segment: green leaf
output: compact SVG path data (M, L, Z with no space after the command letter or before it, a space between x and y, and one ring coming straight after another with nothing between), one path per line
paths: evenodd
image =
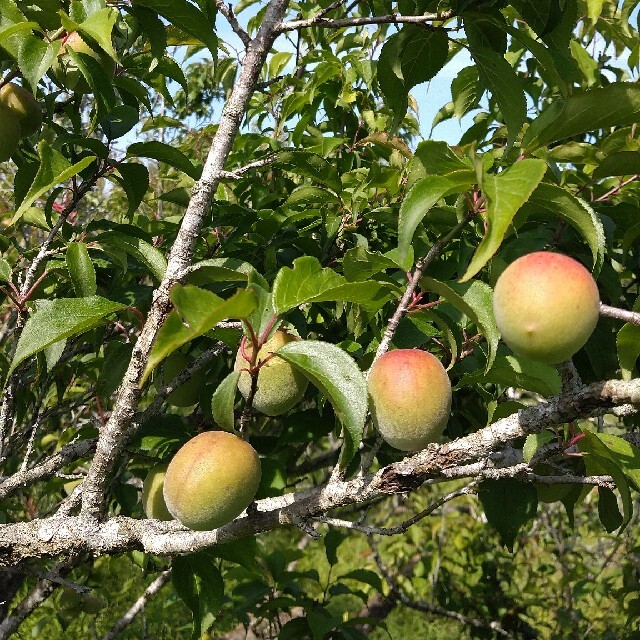
M167 267L166 260L160 251L144 240L138 237L121 234L110 230L108 233L98 236L96 240L105 245L111 245L123 250L147 267L157 282L162 281Z
M455 182L465 186L465 190L472 187L477 180L475 169L467 158L460 158L456 153L445 141L426 140L420 143L417 147L409 166L409 171L407 179L407 188L411 189L416 182L430 175L436 175L446 177Z
M343 468L351 461L356 452L361 441L368 407L368 396L366 380L355 361L339 347L325 342L313 340L314 341L297 341L286 344L277 351L278 355L302 371L305 375L330 401L343 427L344 443L340 463Z
M466 283L443 282L424 276L419 283L423 290L435 292L444 298L453 306L464 313L480 330L486 337L489 348L485 372L489 371L493 364L496 356L500 335L493 314L493 291L489 285L480 281L474 281Z
M170 297L175 307L159 330L146 367L141 384L145 381L154 368L167 356L181 346L212 329L219 322L230 318L245 319L256 306L256 296L250 289L240 290L229 299L225 300L206 290L191 286L182 286L178 284L171 289Z
M620 330L617 335L617 345L618 357L621 369L622 377L625 381L632 379L637 360L640 355L640 326L627 323Z
M538 393L546 397L558 395L561 388L561 380L557 371L554 367L518 356L502 356L495 359L492 369L486 373L481 372L464 375L457 385L458 388L474 384L497 384L508 387L515 387Z
M439 176L429 176L415 183L402 202L400 209L398 225L398 249L400 262L404 263L408 254L416 229L432 207L443 197L458 190L458 185L449 179Z
M56 57L60 49L61 45L60 41L56 41L49 43L36 37L29 36L25 38L20 47L18 55L18 65L25 80L30 86L34 92L38 84L42 78L50 68Z
M597 435L589 431L583 431L585 437L579 441L578 446L584 457L587 465L587 474L594 473L611 475L620 493L623 507L623 519L620 526L620 532L626 527L633 514L633 504L627 479L617 455L611 451Z
M465 114L477 104L478 100L478 69L474 66L469 66L461 70L451 83L451 88L454 111L454 116L460 120Z
M23 361L57 341L83 333L103 323L104 317L126 308L126 305L113 302L98 296L90 296L82 298L59 299L39 301L36 312L28 319L18 342L14 356L9 370L9 374Z
M0 259L0 282L7 282L5 283L11 282L12 278L12 269L9 263L4 259Z
M598 512L600 521L607 532L611 533L620 527L623 522L623 516L619 511L617 499L612 491L605 487L598 487Z
M197 640L212 625L221 609L224 601L224 584L222 576L215 563L212 554L206 551L193 554L177 556L173 559L172 568L172 583L175 590L178 595L192 612L193 620L193 630L192 639Z
M388 268L401 269L401 266L391 259L381 254L367 251L364 247L359 246L348 250L345 254L343 261L343 272L348 282L363 281L375 274Z
M326 160L319 155L302 151L286 151L278 152L274 166L279 166L295 174L310 178L328 187L338 194L342 191L342 185L339 174L336 168Z
M613 83L604 87L575 93L565 99L557 99L548 107L531 123L522 140L522 148L524 152L529 152L556 141L609 127L630 125L640 120L640 86L633 83Z
M542 179L546 170L546 165L543 160L531 159L526 159L514 164L509 168L498 174L485 175L483 182L484 192L487 198L487 230L485 236L478 247L461 281L465 282L478 273L497 251L515 215L520 208L529 198Z
M377 76L385 101L394 113L396 121L400 121L405 116L408 106L408 95L412 88L433 78L446 62L448 54L448 40L446 32L442 29L427 30L414 25L406 25L397 33L385 40L377 64Z
M329 268L322 268L316 257L306 256L294 260L293 268L283 267L277 274L273 284L273 303L276 314L282 314L307 302L338 301L355 302L365 307L376 309L381 307L390 297L391 286L387 284L371 281L348 283L346 279Z
M65 182L82 171L94 161L94 157L89 156L72 165L66 159L61 153L51 147L46 140L41 140L38 147L38 152L40 159L40 163L37 173L31 186L12 219L11 224L15 224L38 198L57 185Z
M165 143L155 141L145 142L135 143L129 146L126 153L127 157L145 157L154 159L158 161L163 162L185 173L195 180L199 179L201 170L193 165L187 156L178 149Z
M192 35L206 45L210 51L214 59L217 57L217 39L212 21L208 19L206 15L186 0L132 0L133 6L144 6L156 12L165 18L172 24L188 34Z
M66 258L66 263L77 298L87 297L95 295L97 290L96 275L94 267L88 252L86 244L79 242L74 242L67 245Z
M222 380L213 395L211 407L213 417L217 424L228 431L234 431L235 418L234 415L234 407L238 381L240 377L240 371L233 371Z
M511 551L519 531L524 525L533 519L537 511L538 501L536 489L531 484L523 483L511 478L505 478L496 480L485 480L479 485L478 496L486 515L488 523L498 531L502 544Z
M535 210L543 210L560 217L576 229L586 240L592 253L594 265L593 270L595 277L599 274L604 260L605 246L605 236L603 227L597 215L587 203L560 186L541 182L530 197L526 207Z
M640 154L636 151L621 151L612 154L603 159L591 174L594 179L599 179L612 176L619 176L632 175L640 173Z
M640 491L640 448L633 445L622 438L612 434L600 433L596 437L607 447L610 457L615 460L622 469L625 474L634 484L637 490Z
M526 101L521 80L513 68L502 55L491 49L483 47L471 47L471 54L478 67L479 76L489 89L499 107L508 131L508 146L510 147L516 139L526 119Z
M333 192L326 189L306 184L295 189L286 200L287 206L329 205L331 204L336 205L340 205L340 200Z
M523 460L528 463L530 462L538 449L557 438L556 434L549 430L546 429L538 433L529 434L526 439L523 448Z
M78 25L78 29L81 33L86 34L93 38L108 55L115 60L117 60L117 56L112 44L112 33L116 22L119 16L118 11L112 8L108 7L99 10L89 16L88 18Z
M129 218L136 212L144 197L147 191L149 183L149 173L147 168L143 165L139 163L126 163L122 162L117 165L117 170L120 175L121 180L118 180L124 190L127 197L129 207L127 213Z
M364 569L356 569L342 575L338 578L340 581L345 580L355 580L368 585L380 593L383 593L383 588L382 581L379 575L373 571Z

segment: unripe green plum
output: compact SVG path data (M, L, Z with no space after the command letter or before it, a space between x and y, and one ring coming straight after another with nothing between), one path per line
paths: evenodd
M0 90L0 102L11 110L18 120L22 137L28 136L39 131L42 125L42 109L32 94L26 88L10 82L4 85Z
M148 518L165 521L172 520L173 518L166 505L163 493L164 481L168 465L168 463L163 463L155 466L149 471L143 483L142 502L144 511Z
M164 496L169 512L185 526L194 530L211 530L230 522L249 506L257 491L261 477L261 466L259 457L251 445L233 434L222 431L203 432L187 442L176 454L169 464L164 481Z
M82 37L78 32L74 31L67 36L54 62L53 69L54 74L63 87L82 93L90 92L90 88L79 67L67 52L69 48L76 53L89 55L97 61L109 78L113 78L115 71L115 62L105 53L101 50L93 49Z
M496 323L504 341L515 353L548 364L556 364L569 359L586 343L597 324L600 304L597 285L588 270L574 259L561 254L549 252L534 252L518 259L508 266L498 279L495 286L493 304Z
M373 363L369 373L368 384L371 411L374 423L387 443L393 447L405 451L414 451L422 449L428 444L436 441L441 436L450 415L452 394L450 381L446 371L438 359L428 352L410 349L397 349L386 353Z
M16 150L21 136L21 131L18 119L10 109L5 105L0 102L0 162L8 161Z
M257 391L253 400L253 407L259 412L269 416L277 416L289 410L301 400L308 385L308 381L303 374L289 363L276 355L263 365L259 371L257 383ZM285 331L278 330L258 351L258 361L262 361L268 358L270 354L286 344L301 339L296 336ZM249 397L251 386L251 377L248 371L242 371L238 383L238 387L245 400ZM249 364L244 358L241 349L237 353L234 370L248 369ZM251 344L247 343L245 350L246 354L251 358L253 351Z
M176 407L188 407L196 404L199 400L199 393L206 380L204 370L200 369L192 375L190 379L172 392L167 398L167 402ZM168 384L194 360L186 355L178 352L174 352L166 358L163 370L163 380L164 384ZM158 388L162 385L156 385Z

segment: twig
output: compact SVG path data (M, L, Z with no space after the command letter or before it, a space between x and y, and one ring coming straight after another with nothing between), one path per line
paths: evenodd
M97 439L89 439L65 445L60 451L30 469L20 471L0 481L0 501L17 491L31 485L36 482L48 479L55 475L57 471L69 463L82 458L89 454L95 447Z
M231 4L227 5L223 0L215 0L217 9L227 20L232 29L241 40L246 49L252 41L250 36L239 23L233 11Z
M640 326L640 313L627 310L602 304L600 306L600 314L603 316L621 320L628 323Z
M601 196L595 199L594 202L599 202L606 201L608 198L617 193L625 186L636 180L640 177L640 174L636 174L625 180L624 180Z
M170 569L163 572L149 585L138 599L130 608L113 626L104 636L102 640L113 640L123 630L127 627L144 607L149 600L171 579L171 571Z
M417 261L409 283L394 314L388 324L383 337L379 345L374 359L371 365L388 350L402 317L406 314L411 298L417 287L423 272L435 258L439 255L442 250L464 227L476 214L476 211L472 210L465 215L463 219L433 245L425 257Z
M446 503L460 496L475 493L474 485L470 484L462 489L452 492L440 498L425 509L411 518L396 526L392 527L379 527L367 525L351 521L323 516L315 518L331 526L349 529L361 532L371 536L373 534L378 535L391 536L404 533L413 525L430 515L437 509Z
M450 10L437 13L427 14L419 16L405 16L392 14L381 16L375 16L339 19L326 19L321 14L305 20L298 20L281 23L277 28L278 33L281 33L310 27L333 28L331 29L377 24L424 24L434 22L446 21L452 18L456 13Z
M203 368L214 359L222 354L228 348L223 343L205 351L192 362L171 381L159 390L150 404L140 417L140 423L144 423L159 413L164 402L169 395L178 388L189 380L195 373Z

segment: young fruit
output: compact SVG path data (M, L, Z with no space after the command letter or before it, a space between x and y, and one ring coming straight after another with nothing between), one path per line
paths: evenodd
M167 398L167 402L176 407L188 407L196 404L199 400L200 389L204 384L206 380L204 369L200 369L186 382L173 391ZM194 360L186 355L178 352L174 352L166 358L164 365L162 379L165 384L169 384L179 374ZM156 383L156 388L160 388L162 385Z
M174 519L166 506L163 493L164 481L168 463L155 465L148 473L143 483L142 502L144 511L148 518L166 521Z
M283 359L275 355L260 368L257 383L257 391L253 400L253 407L258 411L269 416L277 416L289 410L300 401L306 390L308 382L304 375ZM279 330L262 346L258 353L258 361L263 361L285 344L301 339L287 332ZM242 371L238 383L238 387L244 398L248 398L251 388L251 377L248 371ZM244 359L241 348L237 354L234 367L236 371L249 368L249 363ZM251 344L247 343L245 350L246 354L251 358L253 351Z
M4 104L0 102L0 162L8 161L12 154L16 151L21 134L19 122L17 118L11 110Z
M549 252L536 252L521 257L508 266L498 279L494 292L493 306L496 323L504 341L515 353L548 364L556 364L569 359L585 344L597 324L600 304L597 285L588 270L575 260L565 255Z
M29 136L39 131L42 125L42 109L31 93L26 89L14 83L11 82L4 85L0 90L0 103L9 108L18 120L20 127L21 137Z
M188 528L196 530L211 530L230 522L247 508L254 498L261 479L261 467L258 455L248 443L231 433L220 431L203 432L187 442L176 454L169 464L164 481L164 496L169 512Z
M66 37L53 66L53 71L60 84L66 88L81 93L89 92L90 88L78 65L68 53L68 48L76 53L89 55L97 61L109 78L113 78L115 71L115 62L103 50L94 49L86 42L78 32L74 31Z
M374 423L387 443L396 448L405 451L419 450L440 437L447 423L451 408L451 384L445 369L437 358L428 352L409 349L397 349L386 353L373 364L369 373L368 384L371 411Z

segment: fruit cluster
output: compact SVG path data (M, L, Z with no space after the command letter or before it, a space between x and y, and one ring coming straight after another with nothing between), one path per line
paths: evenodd
M31 135L39 131L42 125L42 109L31 93L23 87L12 82L6 82L0 89L0 162L7 161L17 149L20 139Z
M589 272L574 259L556 253L538 252L521 257L506 268L497 281L494 294L494 317L505 342L516 354L554 365L572 357L586 342L596 326L600 306L597 286ZM228 432L215 431L202 433L185 444L169 463L152 468L144 484L143 503L148 517L165 520L175 517L186 526L196 530L209 530L230 522L250 505L257 491L261 477L260 459L254 449L244 440ZM438 359L428 352L412 349L398 349L387 352L375 361L369 372L368 383L370 407L373 423L387 443L401 451L417 451L438 440L442 435L451 411L452 391L448 374ZM307 379L288 362L274 354L281 346L300 338L280 329L259 348L257 354L243 341L236 357L235 370L240 373L238 386L245 399L252 397L253 407L265 415L276 416L286 412L301 400L307 387ZM184 358L178 363L168 363L174 376L186 363ZM251 372L257 375L257 385L254 390ZM191 394L186 402L196 403L197 398Z

